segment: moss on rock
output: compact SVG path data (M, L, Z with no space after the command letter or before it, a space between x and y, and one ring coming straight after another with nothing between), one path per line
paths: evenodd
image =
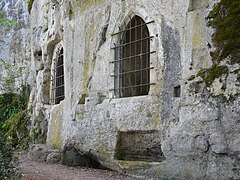
M201 77L204 81L207 86L210 86L213 82L215 79L220 77L224 74L227 74L228 73L228 69L227 66L218 66L214 65L210 68L206 69L204 69L198 72L197 76Z
M34 1L35 0L29 0L28 3L28 9L29 15L31 12L32 8Z
M229 56L230 56L230 59L231 63L239 63L240 61L240 17L239 19L240 13L240 1L232 0L221 0L220 2L215 5L213 9L209 14L207 18L209 26L214 27L215 31L212 36L213 37L213 41L216 48L216 50L215 51L211 53L213 60L218 62Z
M188 78L189 81L193 80L197 77L201 77L204 81L207 86L210 86L216 78L218 78L225 74L228 75L229 71L229 67L220 65L224 59L228 58L228 64L231 65L240 63L240 17L239 19L240 13L240 1L230 0L221 0L220 2L216 3L213 9L209 14L206 19L208 20L208 25L215 29L215 31L212 35L212 39L215 47L215 50L212 52L210 54L212 58L213 65L209 68L200 70L196 76L192 76Z

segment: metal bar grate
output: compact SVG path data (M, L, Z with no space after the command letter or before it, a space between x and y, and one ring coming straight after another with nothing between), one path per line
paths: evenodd
M134 73L146 70L153 69L155 68L153 67L149 67L147 68L142 69L138 69L131 71L129 71L117 74L112 74L111 76L123 75L127 74Z
M148 52L141 54L139 54L132 56L120 59L112 61L109 62L111 63L118 62L119 61L128 60L129 58L133 58L142 56L154 53L156 53L156 51L150 51L152 52Z
M139 24L141 25L134 26L134 27L123 30L118 31L120 32L110 34L113 35L111 36L117 35L121 33L125 33L128 29L129 30L143 26L147 26L145 25L156 22L154 21L150 21L150 22Z
M150 83L146 84L140 84L126 87L118 88L121 89L128 89L140 87L152 85L156 84L154 83ZM110 91L114 91L116 89L110 89Z
M64 65L63 48L61 47L57 50L57 54L56 58L53 59L52 80L51 78L52 83L52 87L51 92L52 90L52 95L51 100L52 104L58 104L65 98L64 91Z
M115 59L109 63L114 63L115 68L114 69L115 71L113 75L115 79L114 87L113 92L114 90L116 96L121 97L127 97L136 96L147 95L149 91L151 83L150 82L150 69L153 69L153 67L150 67L150 54L155 53L155 51L150 51L150 40L154 36L150 36L147 24L153 23L155 21L151 21L146 23L138 16L134 16L126 26L124 23L124 29L119 29L119 32L111 34L119 36L119 43L111 48L115 50Z
M141 38L143 39L138 39L134 41L131 41L127 43L118 45L111 48L111 49L115 49L121 47L127 46L128 45L132 45L133 44L134 45L139 42L141 41L145 41L144 40L153 38L155 36L149 36L151 37Z

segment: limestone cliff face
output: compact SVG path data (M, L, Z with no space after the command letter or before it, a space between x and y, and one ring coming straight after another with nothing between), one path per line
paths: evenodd
M193 179L240 179L240 143L239 72L239 64L229 65L226 60L223 64L229 68L228 74L224 74L215 79L212 84L208 85L199 77L190 78L203 69L211 67L212 63L210 53L214 48L210 38L213 30L207 27L205 19L216 1L210 0L191 1L181 0L140 0L136 1L124 0L74 0L70 1L56 0L35 0L30 14L31 60L31 76L36 81L31 85L32 89L30 101L32 112L32 131L36 142L46 142L49 146L63 150L69 147L73 147L81 151L90 153L97 157L104 166L115 170L145 177ZM113 47L119 42L118 37L113 35L134 15L138 15L146 22L152 22L147 25L151 37L150 48L153 52L150 57L151 68L150 72L150 90L148 95L135 97L117 98L113 92L114 84L114 51ZM52 104L50 100L53 96L51 79L53 75L53 60L59 47L63 47L64 67L64 91L65 99L58 104Z
M26 4L21 0L2 0L0 6L0 11L5 13L4 17L5 17L13 21L15 25L13 29L3 28L1 26L0 33L0 57L1 61L0 68L0 75L1 79L0 84L0 92L5 91L16 89L20 86L28 84L30 83L26 83L31 81L31 77L29 77L30 55L30 47L29 42L30 44L29 34L28 30L29 26L28 14L26 8ZM6 82L6 80L11 80L11 82Z

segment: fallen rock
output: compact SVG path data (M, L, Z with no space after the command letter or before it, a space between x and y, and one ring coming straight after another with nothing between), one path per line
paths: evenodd
M45 162L47 158L47 156L49 152L45 144L34 144L30 146L30 149L28 155L29 159L33 160L34 161L41 162Z
M63 165L72 166L76 166L87 167L96 168L105 169L101 164L96 156L89 152L85 152L77 149L74 147L70 145L70 146L65 147L62 153L62 163Z
M48 154L46 159L47 163L54 164L58 164L61 160L61 154L58 150L54 150Z

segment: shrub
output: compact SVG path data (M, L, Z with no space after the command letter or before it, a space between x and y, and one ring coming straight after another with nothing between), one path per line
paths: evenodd
M5 137L0 126L0 179L5 179L7 177L11 176L11 175L13 172L13 167L11 163L12 159L12 148L8 141L7 142Z
M26 148L28 144L29 138L29 132L28 128L30 123L27 113L27 109L28 95L29 95L27 87L23 87L21 93L8 93L0 94L0 179L5 179L8 177L12 177L14 174L12 161L13 149L20 148Z

